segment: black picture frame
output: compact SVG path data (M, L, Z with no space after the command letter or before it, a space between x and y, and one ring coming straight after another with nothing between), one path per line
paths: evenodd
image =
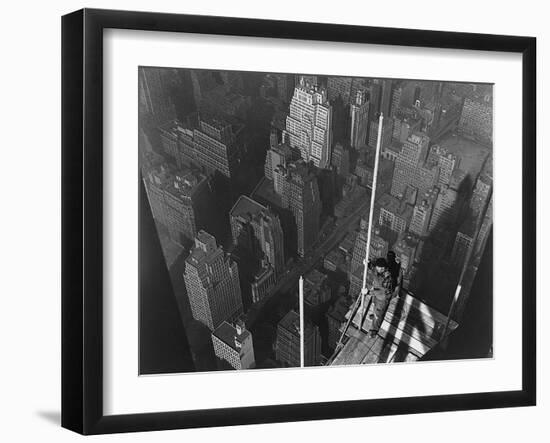
M370 27L141 12L83 9L64 16L62 20L62 341L62 426L83 434L94 434L293 421L524 406L536 404L536 136L536 38L524 37ZM103 410L103 353L102 334L103 230L102 226L103 122L103 31L109 28L154 31L188 32L205 34L362 43L433 48L447 48L518 53L522 55L523 82L522 89L523 226L522 241L522 389L514 391L299 404L134 414L105 416Z

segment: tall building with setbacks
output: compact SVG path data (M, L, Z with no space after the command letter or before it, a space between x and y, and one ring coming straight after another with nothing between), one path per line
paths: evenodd
M216 239L207 232L200 230L195 239L195 244L185 262L184 278L193 318L203 323L212 331L220 325L224 320L232 321L238 318L242 313L243 309L237 264L224 252L222 247L217 245Z

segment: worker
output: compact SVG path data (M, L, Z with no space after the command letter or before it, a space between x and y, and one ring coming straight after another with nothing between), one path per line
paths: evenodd
M388 264L385 258L379 257L371 263L371 283L369 288L369 292L372 296L373 312L370 316L372 323L370 330L370 336L373 337L377 335L384 318L389 302L392 298L393 292L392 276L388 267Z
M400 261L396 256L395 251L388 251L386 258L388 266L388 269L390 273L392 278L393 296L399 296L401 290L403 278L403 273Z

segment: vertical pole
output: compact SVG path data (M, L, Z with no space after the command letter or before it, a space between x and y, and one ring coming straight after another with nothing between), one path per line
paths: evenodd
M362 322L364 312L364 291L366 288L368 265L371 237L373 218L374 206L377 183L379 160L381 146L383 119L383 114L381 113L379 117L379 121L377 142L373 175L373 181L370 205L367 234L367 238L364 265L362 286L360 314L360 322ZM358 325L361 329L362 324Z
M299 301L300 323L300 367L304 367L304 311L303 278L304 277L300 276L299 281Z

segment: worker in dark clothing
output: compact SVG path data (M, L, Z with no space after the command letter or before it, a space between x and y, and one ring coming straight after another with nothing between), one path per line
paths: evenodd
M388 267L387 260L381 257L375 260L369 267L371 268L371 280L368 289L372 297L373 309L373 313L371 317L373 321L370 330L370 336L372 337L376 336L382 323L390 300L391 300L393 293L392 277Z
M402 283L403 278L401 265L400 261L396 257L395 251L389 251L386 258L388 266L388 269L390 273L392 278L393 292L393 296L399 296L401 291Z

